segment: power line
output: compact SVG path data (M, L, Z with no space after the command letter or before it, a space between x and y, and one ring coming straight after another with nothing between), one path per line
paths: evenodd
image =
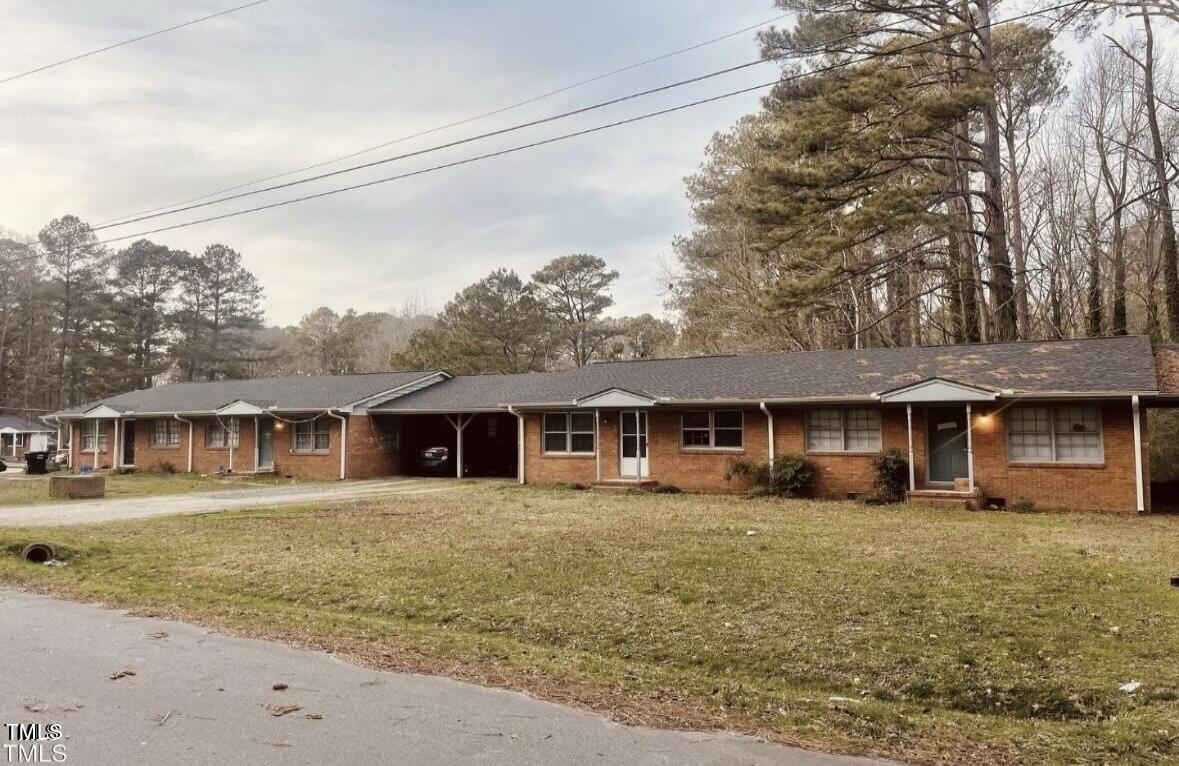
M535 120L382 159L254 190L234 194L205 201L146 214L113 223L109 223L93 227L94 232L206 207L234 200L301 185L336 176L408 159L545 124L655 94L694 84L756 66L774 62L768 59L757 59L748 62L687 79L649 89Z
M269 2L271 0L254 0L254 1L172 26L113 44L79 54L0 79L1 85L54 68L125 46L210 20Z
M98 244L106 244L174 230L262 211L369 187L487 160L635 123L708 104L782 84L849 67L880 57L893 56L967 33L971 30L960 30L854 60L845 60L759 84L731 91L714 96L577 131L505 149L388 177L221 214L128 235L103 240ZM1051 8L1034 11L976 27L980 29L1011 23L1049 12L1078 5L1089 0L1074 0Z
M451 128L458 127L511 111L596 82L715 44L782 20L792 14L786 13L754 25L748 26L708 40L681 48L584 79L511 104L390 140L326 160L221 189L165 206L140 211L100 222L99 226L115 223L131 223L127 219L187 205L212 197L308 171L314 170L408 141L437 133Z
M974 31L960 30L863 57L855 60L845 60L757 85L731 91L707 98L586 129L419 170L244 209L99 241L95 245L103 245L174 230L276 208L461 166L515 153L685 110L774 86L857 65L873 59L897 55ZM1089 0L1074 0L1059 5L976 26L974 30L996 27L1082 4ZM7 261L10 264L39 257L40 253Z

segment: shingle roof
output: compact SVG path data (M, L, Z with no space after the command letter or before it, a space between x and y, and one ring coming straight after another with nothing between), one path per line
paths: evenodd
M437 374L437 371L410 371L330 376L296 376L172 384L122 394L91 402L59 414L64 416L79 415L99 405L105 405L120 412L154 413L187 412L211 412L236 401L243 400L261 407L274 407L279 410L320 410L342 407Z
M1142 335L1043 342L1025 342L929 347L822 351L601 363L566 372L497 376L460 376L373 408L380 411L459 411L513 404L568 403L614 387L656 398L683 401L734 400L738 401L870 398L874 395L936 376L1010 395L1068 393L1154 392L1158 390L1150 340Z
M0 415L0 429L10 428L15 431L24 432L51 432L53 429L46 425L20 416L6 415Z

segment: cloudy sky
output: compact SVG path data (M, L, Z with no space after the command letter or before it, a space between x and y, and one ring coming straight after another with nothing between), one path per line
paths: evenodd
M0 86L0 227L32 236L51 218L71 212L94 224L292 169L500 107L603 72L765 21L777 15L770 0L602 0L592 3L365 0L273 0L246 10ZM661 312L671 238L690 227L681 178L696 167L709 136L757 106L754 94L705 107L463 168L154 236L157 241L194 252L215 241L236 247L266 287L268 322L288 324L319 305L382 311L416 298L438 309L456 290L502 265L527 275L552 257L571 252L594 252L620 271L617 313ZM0 77L239 4L244 0L4 0L0 7ZM373 159L521 122L755 59L754 35L749 34L595 83L520 109L366 156ZM251 199L256 204L403 172L651 111L774 78L774 69L763 66L676 91L468 146ZM128 234L201 216L195 212L101 232L105 236ZM243 200L199 213L242 207Z

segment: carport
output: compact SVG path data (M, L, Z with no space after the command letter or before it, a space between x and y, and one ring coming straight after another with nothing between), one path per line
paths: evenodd
M422 464L423 451L445 447L450 457L446 475L479 477L517 478L518 456L517 424L515 416L505 411L490 412L405 414L401 416L401 439L404 458L403 471L410 475L442 475L439 471L426 470Z

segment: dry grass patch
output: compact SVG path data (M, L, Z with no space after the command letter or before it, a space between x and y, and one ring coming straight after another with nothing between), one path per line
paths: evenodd
M172 518L49 531L0 530L0 549L13 550L33 537L53 539L70 562L66 568L38 568L0 556L0 580L345 652L376 666L441 672L609 710L630 721L732 727L824 749L879 754L927 763L1147 763L1179 758L1179 593L1167 581L1179 566L1179 519L955 512L831 503L689 496L618 495L470 483L443 494L368 500L342 505ZM1132 679L1144 685L1132 696L1117 688Z

